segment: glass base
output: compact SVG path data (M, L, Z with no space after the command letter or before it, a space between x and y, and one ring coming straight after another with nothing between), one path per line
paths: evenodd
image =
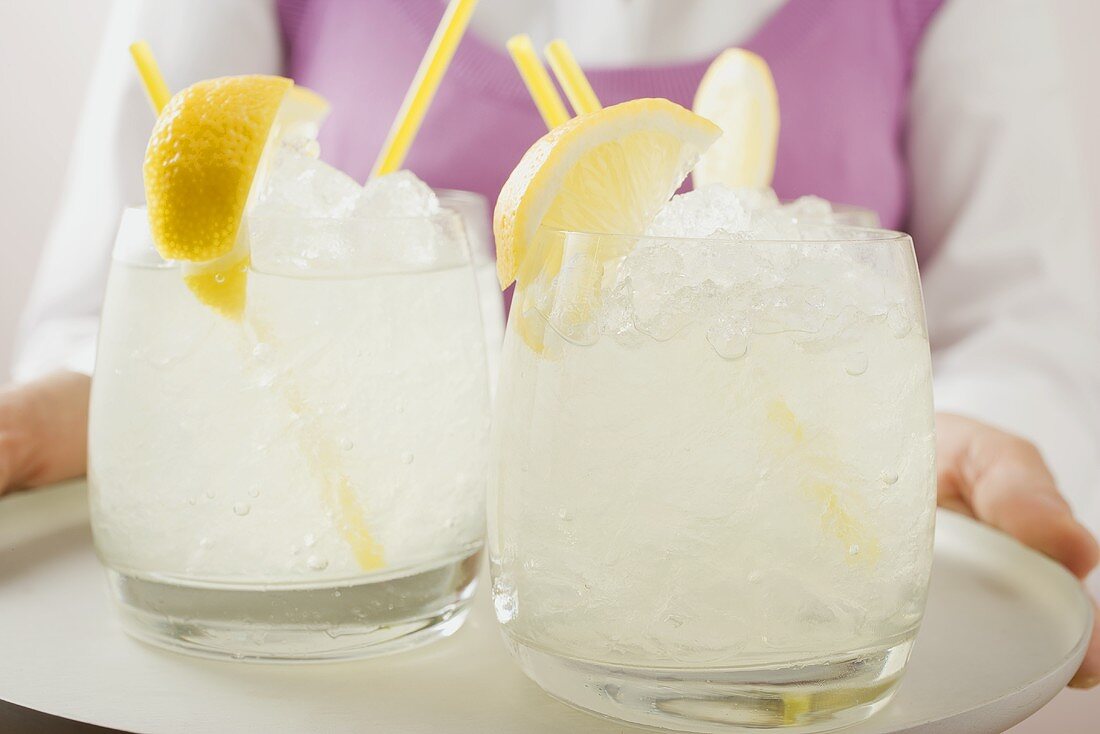
M895 691L913 645L915 631L902 642L833 659L820 659L759 668L688 669L628 667L585 661L559 656L508 637L508 644L525 673L551 695L568 704L603 717L649 727L710 734L776 728L791 732L823 732L855 724L884 707Z
M356 659L406 650L450 635L464 623L475 587L480 555L480 550L466 557L405 576L362 583L337 583L324 587L204 585L128 574L108 569L109 585L120 609L125 630L142 641L171 650L206 657L261 662L312 662Z

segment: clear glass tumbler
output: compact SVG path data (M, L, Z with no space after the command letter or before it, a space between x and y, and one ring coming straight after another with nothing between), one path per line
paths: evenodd
M483 536L485 465L489 425L486 353L475 278L461 218L450 210L428 218L360 219L255 218L248 222L252 264L240 272L211 275L159 258L151 244L144 209L126 211L117 241L104 305L92 394L89 443L89 482L94 538L128 631L149 642L202 655L243 659L321 660L357 657L400 649L448 634L462 623L473 591ZM246 300L239 319L218 310L229 291Z
M521 274L506 335L489 470L489 542L495 612L521 668L550 694L591 712L644 725L699 732L779 727L818 732L862 720L886 703L902 675L922 616L932 556L935 486L930 360L917 268L909 236L889 231L805 223L800 240L658 239L545 230L525 262L540 264Z

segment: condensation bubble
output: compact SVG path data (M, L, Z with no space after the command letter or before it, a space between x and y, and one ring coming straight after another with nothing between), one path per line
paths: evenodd
M749 338L745 329L738 327L713 327L706 333L706 338L718 355L727 360L735 360L744 356L747 352L749 345Z
M854 376L858 376L865 373L868 367L868 355L864 352L860 351L851 353L846 359L844 367L847 374Z

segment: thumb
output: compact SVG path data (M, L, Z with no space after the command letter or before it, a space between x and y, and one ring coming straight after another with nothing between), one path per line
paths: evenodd
M1055 481L1037 448L1030 442L968 418L941 413L937 415L938 493L941 506L958 509L1013 536L1020 541L1060 562L1078 577L1084 578L1097 563L1100 550L1090 532L1074 519L1070 507L1058 491Z
M1090 532L1075 520L1068 505L1057 491L1053 479L1035 449L1025 442L1013 442L999 448L995 458L987 465L979 468L974 479L963 492L969 495L969 505L977 518L1013 536L1025 544L1060 562L1082 579L1096 566L1100 550Z

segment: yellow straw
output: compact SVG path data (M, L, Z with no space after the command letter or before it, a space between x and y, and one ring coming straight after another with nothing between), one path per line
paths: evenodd
M129 50L142 80L144 87L154 111L158 116L171 97L169 89L160 71L159 67L147 42L143 40L130 44Z
M473 13L478 0L450 0L444 14L390 130L371 175L375 177L391 173L400 169Z
M600 110L602 106L582 70L564 40L556 39L545 46L545 53L556 78L569 100L576 114L586 114Z
M529 36L522 34L511 37L506 44L508 51L548 129L552 129L567 121L570 117L549 75L539 59Z

